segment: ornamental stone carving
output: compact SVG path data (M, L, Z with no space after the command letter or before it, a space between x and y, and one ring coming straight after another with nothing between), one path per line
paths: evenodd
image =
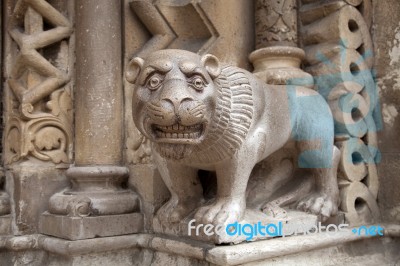
M65 86L70 79L68 56L69 51L68 40L73 30L68 20L54 7L44 0L21 1L17 2L9 28L9 34L18 47L8 79L8 84L12 91L10 102L7 107L8 111L5 133L5 160L7 164L33 157L43 161L51 161L55 163L68 163L71 157L72 147L72 111L71 92L69 86ZM54 54L45 49L50 46L58 51Z
M256 32L256 47L257 49L275 44L282 45L296 46L298 41L297 36L297 5L296 0L256 0L255 24Z
M336 176L339 159L339 151L333 144L334 129L333 119L327 102L315 91L303 87L266 85L252 74L240 68L221 64L214 55L201 56L184 50L160 50L143 59L138 57L132 60L126 74L128 81L136 85L132 99L135 125L152 143L153 156L160 173L171 194L171 199L157 212L157 218L161 225L167 227L171 224L178 223L195 211L194 217L198 223L219 225L240 221L245 218L246 201L251 201L252 195L246 196L246 189L253 169L256 164L267 159L275 152L295 142L297 163L300 169L307 169L308 173L303 175L305 179L315 179L315 189L298 198L294 196L289 200L265 201L256 208L257 211L263 211L273 217L286 215L280 204L294 203L298 209L317 215L324 220L337 213L339 197ZM198 176L199 169L216 172L217 183L216 196L209 202L204 202L202 185Z

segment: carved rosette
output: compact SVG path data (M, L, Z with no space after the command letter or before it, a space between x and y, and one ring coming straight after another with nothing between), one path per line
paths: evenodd
M34 158L44 161L51 161L55 163L67 163L71 160L72 142L72 103L70 87L69 58L70 47L69 39L73 31L70 22L56 9L44 0L21 0L16 3L9 29L9 33L13 41L12 66L8 74L8 85L12 93L8 93L9 103L7 109L5 136L5 163L10 164L21 160Z
M335 121L336 143L342 153L338 176L341 198L341 209L345 214L347 222L354 225L376 222L380 215L377 203L377 197L379 185L376 163L380 158L377 143L377 131L381 126L379 103L376 86L372 72L372 68L374 60L370 29L370 0L356 0L352 1L333 1L315 4L305 0L300 10L300 16L302 23L302 40L306 53L306 71L313 75L316 83L316 88L327 100L330 105Z

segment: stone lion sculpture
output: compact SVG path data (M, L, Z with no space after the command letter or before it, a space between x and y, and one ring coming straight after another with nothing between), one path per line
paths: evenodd
M129 64L126 74L127 81L134 84L133 103L133 116L135 124L141 133L151 141L154 159L161 175L171 194L169 201L159 209L157 214L159 221L167 223L177 223L195 210L195 218L198 223L209 224L223 224L240 221L243 217L246 206L246 189L250 175L254 166L290 142L295 142L299 154L298 163L300 168L307 168L315 181L315 190L297 203L297 207L303 210L320 216L323 220L337 213L339 197L336 175L338 160L338 150L333 146L334 134L334 123L329 107L323 98L315 91L300 87L267 85L245 70L232 66L220 64L219 60L213 55L200 56L191 52L173 49L156 51L145 58L135 57ZM197 175L199 170L215 171L217 179L217 193L214 201L204 205L202 186Z

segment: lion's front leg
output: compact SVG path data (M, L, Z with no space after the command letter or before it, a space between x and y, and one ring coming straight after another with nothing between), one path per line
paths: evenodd
M157 162L158 168L163 180L171 193L171 197L168 202L163 205L157 212L157 218L163 223L176 223L181 221L191 212L197 208L203 201L203 193L201 184L197 174L197 170L180 164L168 162L158 155L154 155L155 159Z
M218 187L216 199L210 204L200 208L197 212L195 216L197 223L210 224L216 225L221 224L231 223L239 221L243 218L246 207L246 199L245 197L248 180L255 163L247 161L236 159L227 160L228 161L219 165L216 170Z

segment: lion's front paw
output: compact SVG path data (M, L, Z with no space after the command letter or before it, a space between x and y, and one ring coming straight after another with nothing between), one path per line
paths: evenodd
M302 200L297 204L297 209L320 216L321 221L326 221L330 217L336 215L338 211L337 199L331 196L321 193L313 193Z
M285 210L276 204L266 203L262 208L262 212L266 214L275 218L279 218L282 219L287 218L287 214L286 210Z
M213 225L232 223L239 221L243 218L244 213L245 209L245 199L220 198L215 202L211 204L200 208L196 213L195 218L198 224L202 223L205 224L215 224Z
M193 203L191 204L186 202L185 204L179 202L177 199L171 198L168 202L161 207L157 213L157 216L161 223L176 223L181 221L192 211L197 207L197 204Z

